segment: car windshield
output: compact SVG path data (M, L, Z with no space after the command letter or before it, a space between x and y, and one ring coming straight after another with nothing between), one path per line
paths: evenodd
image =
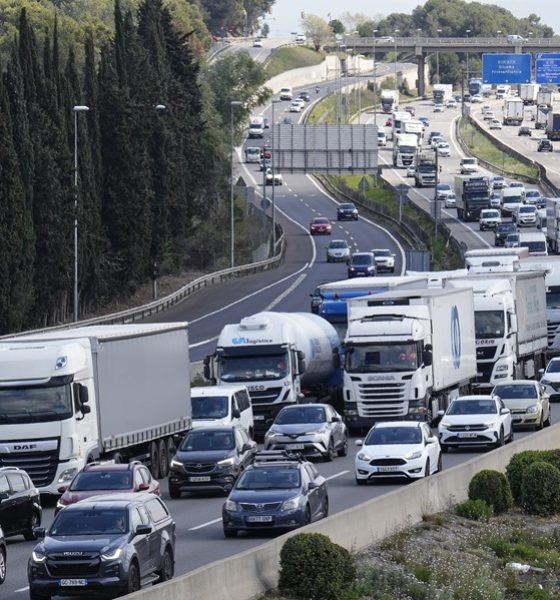
M352 204L347 203L339 205L341 206L338 207L343 210L354 210L355 206Z
M352 261L351 261L353 265L371 265L372 263L372 257L369 255L356 255L352 257Z
M504 320L504 315L502 311L475 311L475 335L476 339L483 339L500 338L504 336L505 329Z
M512 223L505 223L498 225L497 231L500 233L508 233L516 230L516 225Z
M189 432L183 439L179 447L179 451L186 452L212 451L231 450L234 448L234 437L232 431L202 431L195 429Z
M384 427L374 428L369 432L364 444L365 446L380 445L395 445L418 444L422 441L422 435L419 427L410 427L396 426L394 427Z
M494 388L493 395L498 396L503 399L537 399L537 392L535 386L531 384L519 384L515 385L507 384L499 385Z
M441 183L437 185L437 190L440 191L446 191L451 190L451 186L449 184Z
M52 386L6 387L0 389L0 424L29 423L68 420L73 414L70 385Z
M484 209L481 213L481 218L485 219L490 218L496 218L500 216L498 211L493 211L495 210L489 211L485 211Z
M556 373L560 372L560 360L552 360L548 365L546 369L546 373Z
M346 371L351 372L359 373L366 372L383 372L406 371L414 370L418 368L419 360L417 346L413 343L408 344L382 344L356 345L348 349L346 355Z
M449 415L468 415L491 414L497 414L496 402L494 400L482 399L474 399L472 400L454 400L450 406L447 413Z
M535 213L536 211L535 207L529 206L522 206L519 208L519 212L522 213Z
M230 382L253 381L260 381L277 380L286 377L287 373L287 354L279 354L277 355L225 356L221 356L219 361L220 373L220 378L224 381Z
M261 490L284 489L292 489L300 487L300 474L298 469L292 468L276 468L266 469L259 468L255 469L246 470L240 477L234 488L238 490Z
M329 244L329 248L334 249L344 249L348 248L348 244L346 242L342 241L333 241Z
M72 536L95 535L116 535L125 533L129 531L128 518L128 511L121 509L85 508L81 510L67 509L59 512L52 525L49 532L50 536Z
M220 419L225 418L228 414L228 396L211 396L195 397L191 396L192 414L192 419Z
M540 197L540 192L536 190L530 190L526 191L526 197Z
M132 487L132 471L124 470L109 470L107 471L85 471L78 473L72 482L69 489L71 491L118 490L130 490Z
M330 221L326 218L318 217L320 218L316 218L313 220L313 224L328 224L329 222Z
M378 249L374 249L376 250L372 250L372 251L376 257L384 257L391 256L391 252L388 250Z
M323 407L289 407L281 411L276 418L275 424L282 425L298 424L321 423L326 422L326 413Z

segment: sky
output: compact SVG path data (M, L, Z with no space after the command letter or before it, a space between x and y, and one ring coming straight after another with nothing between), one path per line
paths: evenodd
M301 28L300 21L300 15L301 11L320 16L328 20L329 12L332 19L338 18L347 12L354 14L360 13L373 17L380 15L386 16L394 12L401 12L410 14L415 7L424 3L417 0L393 0L390 10L386 11L380 10L380 4L375 0L352 0L347 4L339 0L276 0L271 16L268 21L271 30L270 37L284 37L293 32L299 32ZM541 23L552 27L556 34L560 34L560 0L540 0L532 4L524 0L479 0L483 3L497 5L509 10L515 17L522 18L534 13L541 18Z

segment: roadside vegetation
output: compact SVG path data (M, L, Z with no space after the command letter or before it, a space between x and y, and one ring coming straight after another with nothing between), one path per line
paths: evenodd
M299 46L301 47L291 47L281 48L272 54L266 65L266 72L268 79L286 71L298 68L311 66L319 64L325 59L325 54L320 51L316 51L307 47Z

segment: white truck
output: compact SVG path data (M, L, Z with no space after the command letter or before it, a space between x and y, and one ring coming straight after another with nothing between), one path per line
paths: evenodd
M418 145L418 137L414 134L409 134L401 133L395 135L393 142L393 166L399 168L405 168L415 166L417 155L419 150Z
M265 122L264 117L260 116L254 116L254 115L249 118L248 135L249 138L258 138L263 139L265 132Z
M401 125L401 133L408 134L414 134L417 138L417 145L421 147L424 134L424 124L418 120L413 119L409 120L404 120Z
M511 188L509 187L501 190L501 214L505 217L511 217L518 207L524 204L525 193L524 188L516 187Z
M496 88L496 99L502 99L509 95L511 90L511 86L510 85L502 84L498 84Z
M117 462L138 459L150 462L153 477L166 476L176 437L181 436L191 427L190 374L188 332L186 322L144 325L115 325L83 327L37 334L32 333L0 340L0 465L20 467L28 472L37 488L44 494L58 494L61 486L66 485L86 463L101 459L113 459Z
M523 101L524 105L532 105L536 104L540 86L539 84L533 82L533 83L524 84L520 84L519 95L520 99Z
M547 243L550 251L555 254L560 253L560 198L552 197L546 199L546 220L547 226L546 231Z
M536 110L535 121L535 129L546 129L548 121L548 116L550 109L549 107L544 105L538 105Z
M383 89L381 92L380 99L382 111L385 113L390 113L395 110L398 106L399 102L399 91L395 90Z
M434 104L444 104L453 97L453 84L434 84L432 87L432 98Z
M439 181L439 177L435 157L431 154L426 154L420 153L417 159L414 176L415 182L415 186L419 188L424 187L435 187Z
M524 117L524 103L521 98L513 97L509 97L504 99L503 110L503 125L521 125Z
M204 376L214 384L221 385L236 383L246 385L249 390L254 415L256 436L262 436L267 431L279 410L289 404L297 403L305 396L325 398L335 404L340 403L341 376L339 349L341 341L334 327L316 314L297 313L261 312L244 318L238 323L225 325L219 335L215 352L204 359Z
M540 88L538 92L536 101L537 105L546 105L549 107L553 107L554 97L554 90L547 88Z
M345 340L345 356L343 394L346 424L353 430L363 429L382 419L400 420L408 418L431 421L438 411L445 408L451 398L468 392L476 376L476 356L473 299L472 289L447 290L426 288L415 290L398 290L348 300L348 328Z
M413 119L409 112L405 111L394 111L391 118L392 122L391 129L391 137L390 139L394 140L395 135L402 133L402 128L404 123Z

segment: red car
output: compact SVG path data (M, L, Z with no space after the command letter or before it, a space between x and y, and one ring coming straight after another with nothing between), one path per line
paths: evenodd
M317 217L313 219L310 225L310 235L324 234L329 235L332 233L332 227L331 223L329 219L325 217Z
M386 119L385 126L390 127L392 126L392 118L390 117Z
M76 474L69 486L61 486L58 490L62 495L56 505L55 514L66 506L95 495L112 493L137 492L143 491L161 495L159 482L153 478L148 468L137 460L127 464L123 463L102 462L89 464Z

